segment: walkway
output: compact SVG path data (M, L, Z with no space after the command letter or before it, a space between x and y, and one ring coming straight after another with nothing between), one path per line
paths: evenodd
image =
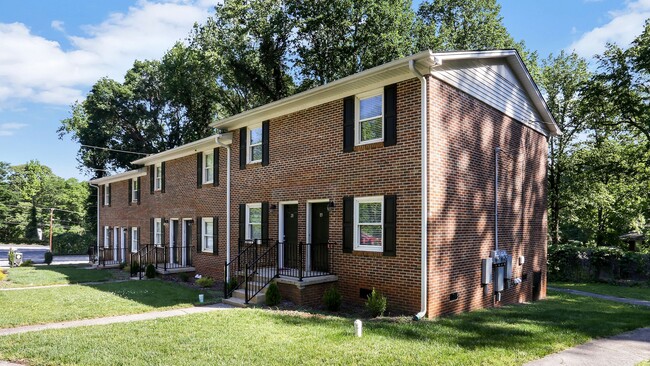
M612 365L621 366L633 366L642 361L650 360L650 328L642 328L603 339L599 339L556 353L526 364L526 366L584 365L595 366L608 366ZM569 289L548 287L549 290L590 297L640 306L650 307L650 301L610 296Z
M97 325L103 325L156 319L180 316L191 314L203 313L233 308L228 305L219 303L212 305L193 307L163 311L157 311L138 314L126 315L89 319L46 324L25 326L20 327L0 329L0 336L37 331L52 329L59 329Z

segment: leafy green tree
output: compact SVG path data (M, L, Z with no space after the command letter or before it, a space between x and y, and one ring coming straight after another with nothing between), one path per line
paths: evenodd
M12 221L12 213L17 205L18 203L18 198L16 192L11 189L10 183L9 179L13 171L10 165L5 162L0 162L0 242L9 240L7 239L12 236L13 229L15 226Z

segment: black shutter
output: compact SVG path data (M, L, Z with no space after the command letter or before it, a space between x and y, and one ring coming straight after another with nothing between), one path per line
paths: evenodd
M154 190L155 172L155 164L150 166L150 194L154 194Z
M196 155L197 159L197 188L202 188L203 178L203 162L202 157L203 159L203 153L199 151Z
M102 185L104 186L101 186L100 192L102 199L102 205L106 205L106 193L105 193L107 188L106 185Z
M151 218L150 221L150 243L148 244L153 245L154 243L154 235L155 223L154 218Z
M219 186L219 149L214 147L213 152L213 186Z
M396 256L396 224L397 216L396 195L388 195L384 197L384 221L383 225L384 235L384 249L383 256Z
M137 250L139 251L141 244L141 227L137 227L137 234L138 238L137 243Z
M262 166L268 166L269 164L269 122L268 120L263 122L262 127Z
M110 208L111 204L111 193L112 195L111 188L112 184L110 182L108 185L108 205Z
M269 203L267 202L262 202L261 207L261 234L262 238L260 239L267 240L269 237ZM268 242L264 242L265 245Z
M384 146L389 146L396 145L397 141L397 84L393 84L384 87Z
M239 129L240 139L240 149L239 160L240 169L242 170L246 168L246 163L247 163L246 159L247 153L247 127L243 127Z
M219 255L218 254L219 232L218 225L218 217L213 217L213 254Z
M132 252L132 236L131 227L127 227L126 230L126 237L125 250L127 254Z
M202 251L202 239L201 234L203 221L202 223L202 217L197 217L197 223L196 227L197 237L197 246L196 248L199 253Z
M239 207L239 241L242 241L246 239L246 205L244 204L240 204Z
M354 198L349 196L343 198L343 253L352 253L353 249L354 234Z
M137 188L136 192L137 198L137 204L140 205L141 199L141 189L142 191L141 182L141 177L138 177L137 180Z
M354 129L355 115L355 97L353 96L348 97L344 98L343 102L344 106L344 122L343 127L344 148L344 152L352 152L354 149L355 133Z
M163 217L161 217L161 238L160 245L163 246L165 245L165 232L164 228L165 218Z
M165 178L166 166L165 162L162 162L161 165L161 192L164 193L165 193L165 183L166 179Z
M132 193L132 179L129 179L128 182L128 205L130 206L132 203L133 198Z

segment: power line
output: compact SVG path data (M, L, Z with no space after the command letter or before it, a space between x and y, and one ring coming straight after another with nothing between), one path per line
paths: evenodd
M147 156L151 154L137 152L122 150L109 148L96 146L91 145L87 145L81 144L81 147L99 149L99 150L110 151L133 154Z

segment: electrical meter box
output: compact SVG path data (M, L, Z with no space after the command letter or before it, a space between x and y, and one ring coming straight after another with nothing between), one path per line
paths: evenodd
M512 256L510 255L508 255L505 264L505 278L509 280L513 278L513 263Z
M492 258L485 258L487 259L482 259L481 264L481 284L484 285L490 284L492 281L492 268L493 264L492 262Z

